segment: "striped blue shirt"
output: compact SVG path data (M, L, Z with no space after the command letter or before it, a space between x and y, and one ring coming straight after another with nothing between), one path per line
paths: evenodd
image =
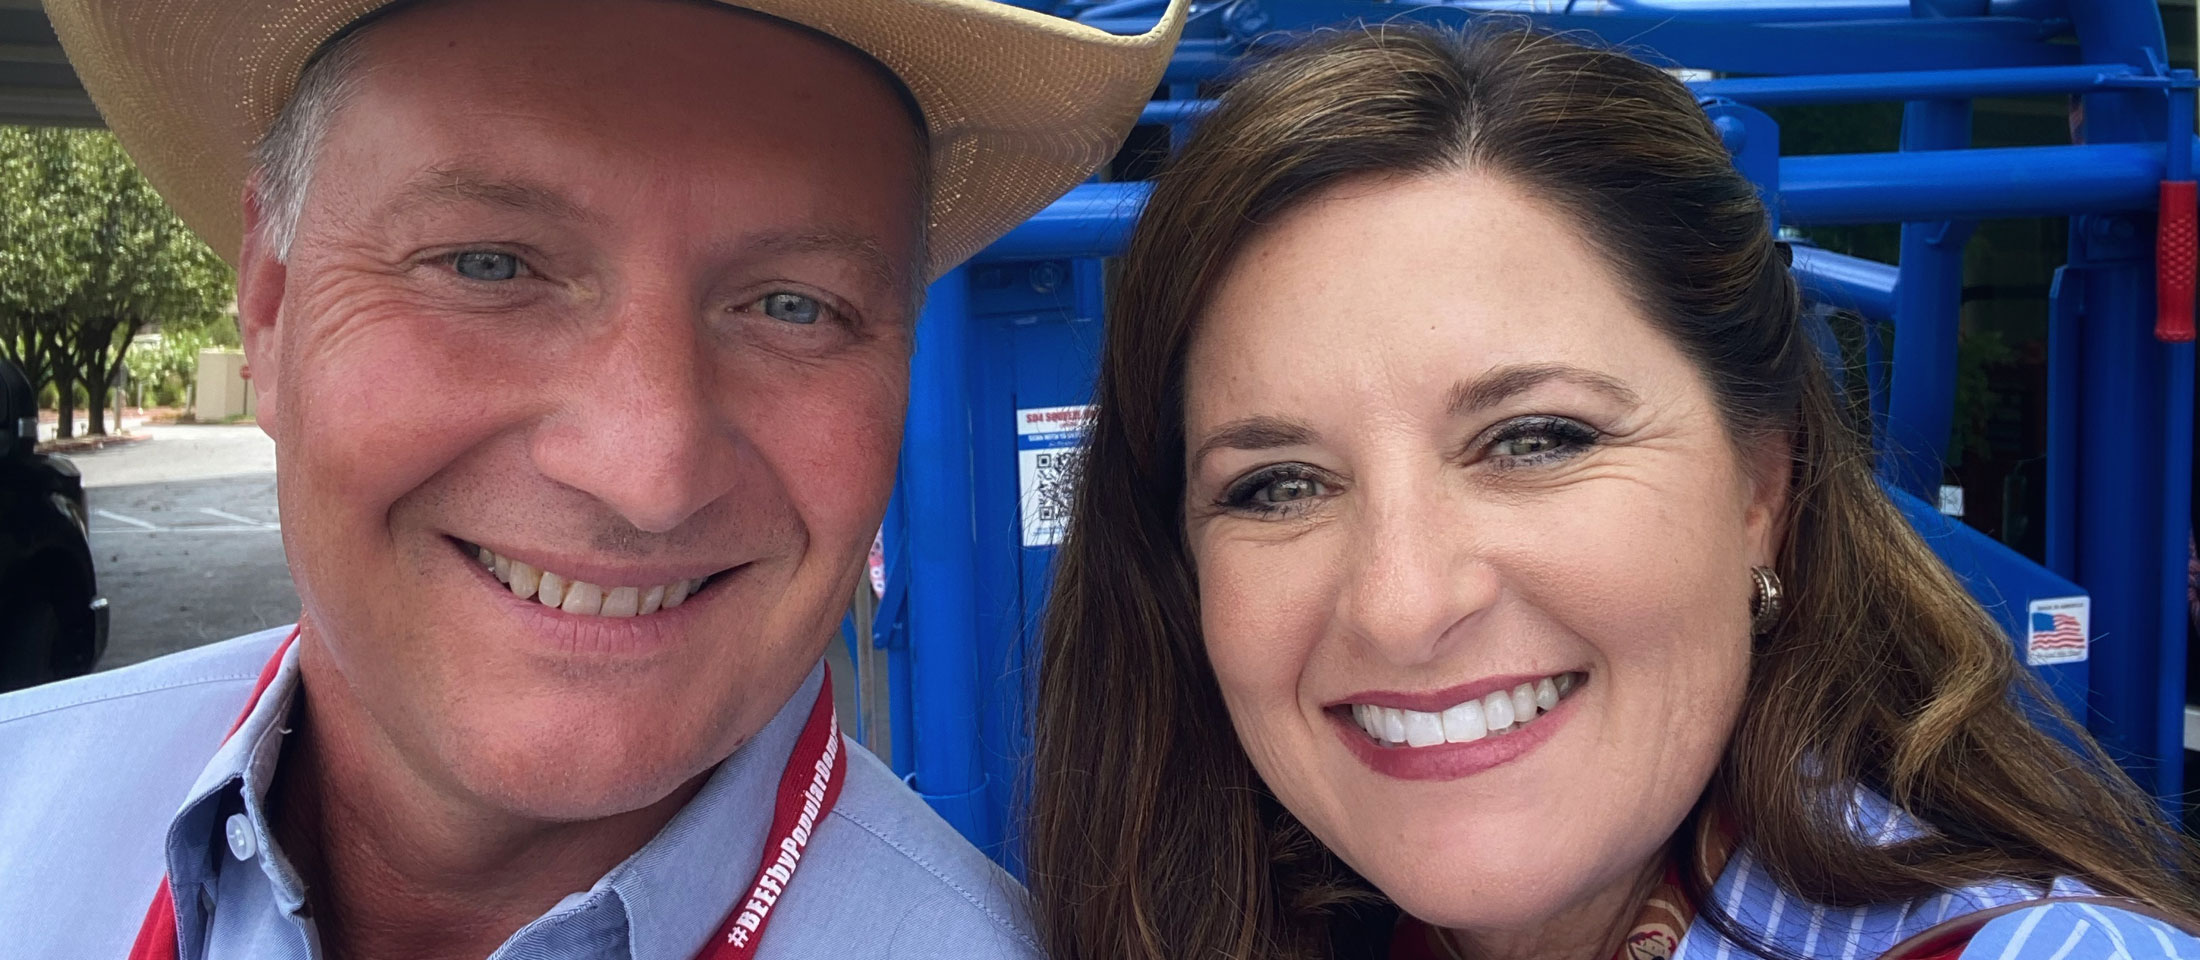
M1914 900L1836 908L1817 904L1781 887L1746 849L1736 852L1714 886L1711 897L1742 928L1795 955L1816 960L1874 960L1911 937L1963 915L2045 897L2091 896L2096 892L2075 879L2059 878L2048 888L2012 881L1976 885ZM2200 960L2200 941L2155 919L2103 904L2051 902L2006 913L1986 923L1961 956L1967 960ZM1915 834L1919 827L1881 798L1861 793L1854 809L1857 829L1884 844ZM1719 935L1709 924L1698 922L1683 937L1673 960L1751 960L1757 955Z

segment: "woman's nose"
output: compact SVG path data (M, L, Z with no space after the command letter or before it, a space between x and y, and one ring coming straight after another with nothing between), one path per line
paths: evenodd
M1414 485L1417 489L1380 491L1362 501L1350 519L1355 525L1344 560L1346 571L1337 609L1338 627L1384 659L1407 666L1439 660L1453 644L1463 642L1469 621L1495 603L1499 587L1498 571L1489 561L1481 539L1444 498L1437 481Z

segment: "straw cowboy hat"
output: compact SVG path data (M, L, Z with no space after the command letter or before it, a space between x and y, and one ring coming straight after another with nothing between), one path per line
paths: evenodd
M933 170L929 275L935 277L966 259L1076 184L1113 154L1156 87L1183 23L1186 0L1173 0L1155 29L1129 38L991 0L731 0L729 4L809 27L863 50L897 75L922 110L929 130ZM213 249L233 262L241 247L240 197L253 148L269 128L315 50L344 29L393 0L46 0L45 7L72 64L107 123L156 189Z

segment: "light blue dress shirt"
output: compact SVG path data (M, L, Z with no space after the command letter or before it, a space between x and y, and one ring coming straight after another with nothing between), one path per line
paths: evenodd
M2046 888L2014 881L1988 882L1913 900L1875 903L1852 907L1831 907L1815 903L1782 887L1745 847L1735 853L1715 884L1710 896L1739 927L1798 957L1828 960L1874 960L1909 938L1964 915L2048 897L2091 897L2095 891L2073 878L2059 878ZM2066 901L2051 901L1996 916L1977 932L1961 955L1966 960L2200 960L2200 940L2150 917L2108 905ZM1883 845L1914 835L1923 828L1881 797L1860 791L1852 808L1852 827ZM1756 954L1728 940L1708 923L1696 922L1684 933L1673 960L1756 960Z
M320 956L302 880L274 844L264 806L298 680L295 649L234 738L221 739L246 702L263 665L290 630L287 626L105 673L0 696L0 957L118 959L126 955L164 871L173 879L181 960L290 960ZM758 956L764 960L891 958L1038 958L1020 887L950 828L870 753L849 742L844 790L772 916ZM575 891L496 949L494 960L598 959L689 960L745 892L761 856L781 772L822 679L819 666L767 726L714 771L700 791L649 843L586 890Z

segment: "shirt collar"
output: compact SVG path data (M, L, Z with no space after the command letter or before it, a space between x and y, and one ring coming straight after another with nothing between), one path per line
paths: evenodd
M514 943L536 935L551 936L559 923L606 906L623 912L632 960L689 960L694 948L714 932L752 879L763 852L783 769L824 681L825 669L820 661L765 726L711 772L704 785L650 842L586 890L569 897L513 936ZM264 807L299 684L298 647L292 643L282 654L278 670L264 693L250 706L237 731L215 751L171 826L167 845L170 872L178 890L193 889L209 875L216 858L227 855L220 801L236 787L260 851L276 852ZM305 907L305 885L283 856L261 856L279 906L294 915ZM181 922L196 922L195 898L177 897Z
M824 682L824 665L818 663L767 725L714 770L698 793L647 845L600 880L593 892L607 890L623 901L628 919L631 960L688 960L725 919L752 880L763 855L783 771Z
M224 800L234 793L240 800L256 849L263 853L256 860L273 886L275 903L287 913L298 914L305 906L305 886L286 859L278 856L264 807L299 685L298 645L281 646L276 673L239 722L237 729L219 746L199 776L176 818L171 822L167 844L167 860L180 914L179 924L199 923L197 898L180 895L209 881L220 858L229 854Z

